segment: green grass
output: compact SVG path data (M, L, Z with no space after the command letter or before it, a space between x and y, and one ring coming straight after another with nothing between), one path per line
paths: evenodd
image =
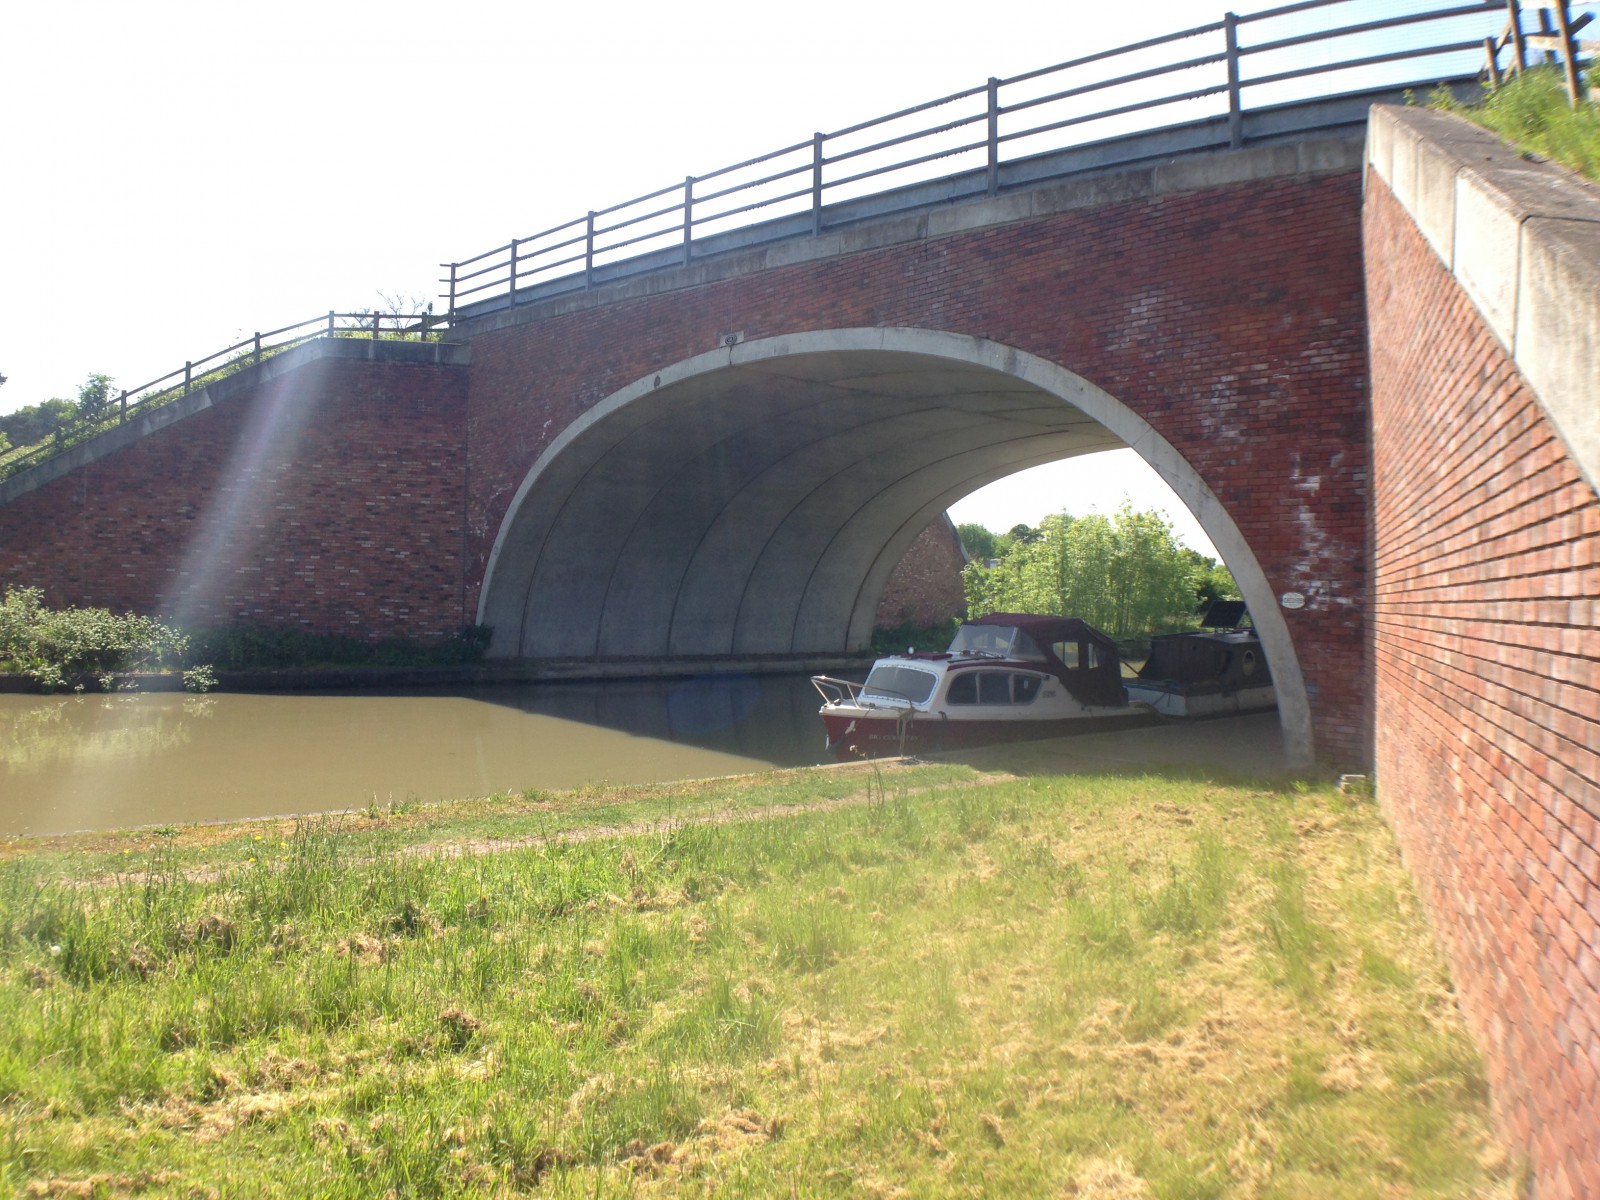
M1487 89L1478 104L1462 105L1443 87L1430 98L1431 106L1455 113L1495 132L1523 151L1553 160L1593 180L1600 180L1600 109L1590 100L1573 109L1569 101L1562 72L1553 66L1541 66L1510 78L1499 90ZM1591 96L1595 76L1590 72Z
M7 844L0 871L0 1194L440 1196L1098 1195L1111 1196L1512 1196L1515 1183L1490 1147L1486 1086L1412 895L1375 808L1332 793L1153 778L984 776L957 766L870 767L557 796L517 796L332 819Z

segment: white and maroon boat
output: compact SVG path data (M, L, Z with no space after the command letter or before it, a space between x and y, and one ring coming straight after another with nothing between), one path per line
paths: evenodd
M816 675L812 680L824 702L820 710L829 750L845 759L957 748L1005 740L1043 737L1153 721L1147 709L1131 708L1122 680L1118 647L1109 637L1080 619L1054 616L996 613L964 623L944 653L910 652L876 660L864 684Z

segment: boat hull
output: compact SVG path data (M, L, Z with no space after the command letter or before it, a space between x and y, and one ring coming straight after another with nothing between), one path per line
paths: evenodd
M1143 705L1163 717L1190 719L1234 715L1272 710L1277 706L1275 690L1272 686L1226 690L1197 688L1165 687L1130 682L1127 686L1130 702Z
M1158 723L1158 718L1145 711L1122 708L1095 714L1041 720L949 719L936 714L916 713L909 721L892 714L863 714L859 712L821 712L828 751L845 760L962 750L989 744L1087 734Z

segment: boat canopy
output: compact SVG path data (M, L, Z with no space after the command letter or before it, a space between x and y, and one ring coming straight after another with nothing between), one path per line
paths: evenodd
M949 650L951 655L974 654L996 655L1014 660L1035 661L1056 676L1074 697L1088 704L1120 706L1126 703L1126 693L1121 680L1120 654L1114 640L1080 618L1036 614L994 613L969 620L958 630Z

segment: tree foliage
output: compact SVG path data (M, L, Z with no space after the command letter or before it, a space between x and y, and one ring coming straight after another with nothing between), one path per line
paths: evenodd
M33 445L54 436L64 437L80 425L91 424L109 415L113 404L111 376L93 372L80 387L76 401L53 397L36 405L24 406L9 414L0 414L0 440L7 440L16 447Z
M997 611L1047 613L1079 617L1120 638L1194 626L1197 607L1222 594L1235 595L1231 577L1212 560L1179 545L1166 518L1158 511L1136 512L1126 505L1113 517L1056 515L1045 518L1035 530L1019 525L997 540L999 565L991 569L973 563L964 574L969 613L974 616Z
M0 601L0 671L26 675L48 691L64 685L72 676L141 669L157 669L178 664L186 648L187 639L177 631L148 617L135 614L117 615L103 608L47 608L40 588L8 587Z

